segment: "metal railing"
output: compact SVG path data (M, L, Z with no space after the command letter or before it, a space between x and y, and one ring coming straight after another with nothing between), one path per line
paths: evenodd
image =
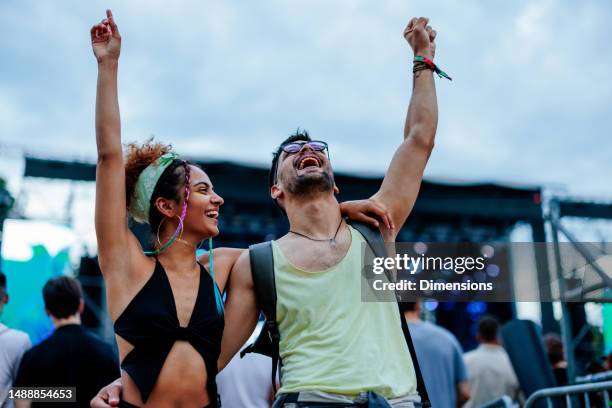
M480 406L479 408L512 408L513 404L512 399L508 396L503 396L497 399Z
M551 408L555 407L553 399L558 400L564 396L565 402L565 406L569 408L574 407L579 407L580 405L572 404L572 396L576 396L582 393L582 398L586 407L591 407L591 399L588 393L598 392L602 392L603 405L599 405L605 407L610 407L610 397L609 393L612 389L612 381L600 382L542 389L536 392L531 395L525 404L525 408L530 408L535 406L536 402L545 399L547 402L547 407Z
M606 371L604 372L576 377L574 384L590 383L608 381L612 380L612 371Z

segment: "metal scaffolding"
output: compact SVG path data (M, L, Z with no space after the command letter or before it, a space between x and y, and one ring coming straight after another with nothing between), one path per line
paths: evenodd
M568 380L571 384L578 376L578 368L576 364L576 348L588 331L587 324L580 328L573 328L569 302L583 302L587 301L596 302L610 302L612 299L594 296L594 292L612 288L612 279L609 275L612 271L606 271L597 264L597 256L589 246L579 241L561 222L563 217L579 217L589 219L603 219L612 220L612 204L592 203L554 199L550 201L549 210L546 220L550 225L553 239L556 274L559 284L559 298L562 312L561 325L562 336L566 352ZM562 237L570 243L577 253L583 257L586 263L595 272L598 282L584 287L571 288L567 287L568 279L575 278L576 270L567 270L563 264L560 243Z

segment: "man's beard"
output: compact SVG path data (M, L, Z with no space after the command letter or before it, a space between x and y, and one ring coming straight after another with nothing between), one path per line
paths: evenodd
M316 174L309 174L302 176L297 176L287 183L287 191L293 195L312 195L326 192L333 191L334 183L333 175L328 172L323 172Z

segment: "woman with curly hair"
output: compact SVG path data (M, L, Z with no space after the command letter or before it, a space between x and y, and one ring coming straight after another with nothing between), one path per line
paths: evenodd
M212 182L201 168L180 158L166 145L150 142L143 145L129 144L124 162L120 131L120 120L117 93L117 75L121 38L110 9L105 20L91 28L92 47L98 62L98 75L96 109L96 135L98 150L95 221L101 269L106 283L108 306L114 325L120 355L124 388L122 406L217 406L215 378L224 324L221 294L227 280L230 268L241 250L222 248L214 250L214 273L212 255L196 259L196 243L217 235L219 210L224 201L214 190ZM155 251L145 254L136 238L128 228L128 213L138 221L148 223L157 239Z
M121 37L111 12L107 9L107 18L91 28L92 47L98 63L98 74L96 108L96 136L98 151L95 222L100 266L106 285L108 306L114 325L122 369L123 397L120 407L148 406L217 407L218 403L215 379L224 326L224 314L222 296L231 269L242 249L218 248L197 259L196 244L219 234L218 223L219 210L225 201L214 190L212 181L201 168L181 158L166 145L150 142L141 145L129 144L124 162L121 140L120 121L117 91L117 76ZM128 227L128 214L138 221L148 223L157 240L154 252L145 253ZM382 213L372 206L355 205L342 207L346 214L358 215L364 211Z

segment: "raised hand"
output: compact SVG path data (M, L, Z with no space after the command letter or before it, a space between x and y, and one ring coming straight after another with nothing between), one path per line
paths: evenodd
M111 10L106 10L107 18L104 19L99 23L93 26L90 30L93 52L99 63L106 60L118 60L119 58L121 45L121 37L117 26L114 20Z
M435 45L436 32L432 27L428 25L429 19L424 17L416 18L417 17L411 19L404 31L403 35L413 50L414 54L433 60L435 55L436 43Z

